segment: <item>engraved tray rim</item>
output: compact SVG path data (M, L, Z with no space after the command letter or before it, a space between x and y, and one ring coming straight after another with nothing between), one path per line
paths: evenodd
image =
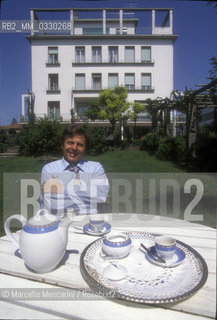
M202 271L202 275L201 279L192 289L188 290L182 294L175 296L172 298L151 299L145 298L139 298L126 295L118 292L102 284L91 276L86 269L85 260L84 262L85 255L89 248L97 242L102 241L102 237L95 240L88 245L83 251L80 258L80 263L81 273L85 281L86 281L93 291L97 289L101 291L101 292L105 294L106 298L114 299L118 299L141 304L158 305L166 305L180 302L189 298L199 290L205 283L207 279L208 275L208 268L206 263L203 257L194 249L190 246L183 242L178 240L176 240L177 243L184 247L188 250L194 255L196 259L200 261ZM136 234L134 233L143 234L147 234L151 235L155 237L162 235L158 233L149 232L133 231L126 231L122 233L129 234Z

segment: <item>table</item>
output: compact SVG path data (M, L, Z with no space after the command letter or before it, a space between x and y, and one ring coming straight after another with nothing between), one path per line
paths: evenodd
M82 226L88 222L88 216L76 216L73 223L69 229L68 251L59 268L47 274L37 274L27 270L22 259L18 255L14 246L6 236L0 237L0 281L1 299L0 303L1 313L1 319L84 319L92 320L101 319L109 320L118 319L145 319L154 320L159 319L198 319L215 318L216 314L216 229L185 221L156 215L134 214L108 214L107 218L113 229L120 231L134 231L151 232L170 235L194 248L206 261L208 268L208 278L203 287L187 300L164 307L137 304L120 300L111 300L104 298L96 298L88 285L84 280L80 272L80 256L85 247L98 238L83 233ZM70 293L70 298L48 299L37 298L37 290L52 293L54 289L59 294L65 290ZM30 299L16 295L18 291L31 293ZM10 292L9 297L3 298L1 292ZM11 298L12 291L15 296Z

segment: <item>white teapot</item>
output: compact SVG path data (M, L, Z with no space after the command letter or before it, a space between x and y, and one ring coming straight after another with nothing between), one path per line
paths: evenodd
M59 263L62 259L65 253L68 240L68 227L72 222L69 218L59 219L44 209L40 209L28 222L22 215L17 214L10 217L5 221L4 228L7 235L20 251L25 263L29 268L38 273L46 273L52 271ZM10 221L15 218L21 222L23 228L20 235L19 243L10 230Z

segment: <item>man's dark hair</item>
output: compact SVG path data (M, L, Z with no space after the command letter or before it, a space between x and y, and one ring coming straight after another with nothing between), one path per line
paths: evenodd
M84 128L79 126L69 125L64 129L62 137L62 144L64 144L65 139L69 137L71 137L71 138L75 135L81 135L85 137L86 149L86 151L88 151L90 144L90 140L87 132Z

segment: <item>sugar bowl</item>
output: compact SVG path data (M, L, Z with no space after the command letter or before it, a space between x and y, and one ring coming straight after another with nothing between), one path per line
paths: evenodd
M113 233L108 235L103 238L102 247L102 249L103 253L110 257L116 258L119 259L126 257L130 252L132 244L132 242L129 236L130 235L128 235L124 233Z

